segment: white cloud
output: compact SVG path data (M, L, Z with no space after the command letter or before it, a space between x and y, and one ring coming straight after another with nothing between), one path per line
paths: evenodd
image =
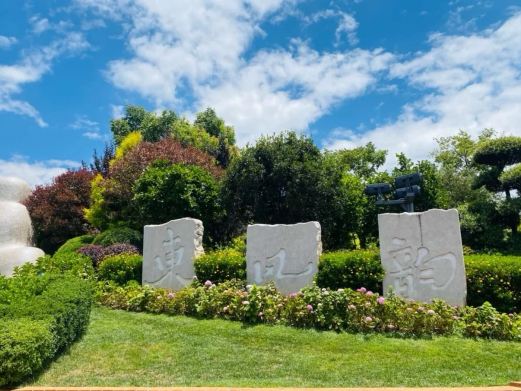
M125 113L125 109L123 105L111 105L112 113L112 119L119 119L124 117Z
M377 80L377 75L388 66L393 56L380 50L357 50L338 52L319 52L311 49L304 43L295 40L287 49L259 51L249 58L246 54L253 40L260 30L260 24L291 1L275 0L232 0L224 2L201 0L170 1L165 0L76 0L77 4L118 20L127 28L131 58L117 59L109 63L106 76L114 85L125 90L136 92L154 102L159 107L175 105L182 110L190 103L183 100L185 88L195 97L195 110L211 106L236 128L239 143L243 144L256 138L262 133L287 129L306 130L311 123L329 111L335 103L361 94ZM339 19L337 38L346 35L354 42L356 38L357 22L351 15L336 11L327 11L322 15L316 14L313 18L335 17Z
M52 160L29 162L25 157L15 156L8 160L4 160L0 159L0 176L12 176L14 175L25 180L32 186L43 184L50 183L54 177L66 171L67 169L80 167L80 163L67 160Z
M393 57L381 50L367 51L359 49L342 53L319 53L300 42L296 42L292 51L261 51L231 79L216 87L204 87L199 89L200 99L204 106L215 107L218 113L236 127L238 139L243 144L254 140L261 134L271 133L286 129L304 130L339 101L361 95L370 86L376 82L378 73L385 69Z
M363 144L369 141L375 142L378 147L387 149L393 154L400 151L415 159L427 158L435 146L435 138L450 135L463 128L476 136L482 129L492 127L507 134L521 135L521 42L521 13L511 17L503 24L495 29L488 29L478 34L464 35L434 35L431 39L432 48L425 53L416 54L412 59L391 66L391 77L400 78L425 93L422 98L405 106L400 115L395 121L377 127L363 134L355 132L346 136L332 135L325 145L330 148L340 148Z
M317 23L325 19L329 19L333 18L338 19L338 25L335 31L336 43L338 45L343 37L345 35L351 45L356 45L358 42L356 31L359 25L355 18L352 15L342 11L330 9L326 9L315 13L309 16L301 16L301 19L307 24Z
M49 45L26 53L20 61L13 65L8 65L0 64L0 111L5 111L33 118L39 126L43 127L47 126L37 109L27 102L14 97L22 91L23 84L33 83L39 81L46 73L50 72L53 62L58 56L69 53L81 52L90 46L81 34L77 33L69 33L63 38L55 41Z
M0 49L6 49L17 43L17 39L14 37L0 35Z
M30 18L29 22L31 23L32 27L32 32L36 34L40 34L51 29L51 24L47 18L41 18L37 16L34 16Z
M85 116L78 116L74 122L70 124L70 128L77 130L82 131L82 135L87 138L94 140L99 140L104 138L101 132L99 123L91 120Z

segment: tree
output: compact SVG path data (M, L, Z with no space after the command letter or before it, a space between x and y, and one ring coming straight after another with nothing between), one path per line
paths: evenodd
M520 205L519 200L512 198L511 190L515 189L516 181L518 170L515 166L505 170L509 166L521 163L521 137L510 136L484 140L478 144L473 157L473 162L481 168L481 172L475 183L475 188L484 187L491 192L495 193L504 192L506 198L500 205L500 213L503 221L511 230L513 238L516 235L520 220Z
M199 149L189 146L184 146L178 141L171 138L166 138L156 142L141 142L125 152L121 157L115 159L110 166L108 173L105 177L97 176L92 184L91 205L86 211L87 220L93 225L100 229L105 229L112 225L127 224L136 213L131 202L133 195L133 187L136 181L151 163L157 160L166 160L173 163L197 165L207 171L216 178L220 178L224 175L222 168L218 166L213 158ZM136 226L140 231L142 227Z
M228 215L228 225L234 233L241 232L247 223L288 224L316 220L322 224L323 241L326 248L345 247L352 246L353 236L359 220L360 207L363 189L359 180L354 176L344 172L335 160L326 158L310 139L290 132L268 137L261 137L254 146L245 148L242 153L229 167L223 186L223 197Z
M51 184L38 186L25 203L32 219L35 243L47 253L52 253L68 239L87 233L90 228L83 215L83 210L89 206L90 184L94 173L85 169L75 171L71 170L56 177Z
M165 160L157 160L149 166L137 180L134 185L132 202L133 210L137 211L133 218L133 225L139 227L149 224L160 224L175 219L187 217L197 218L203 221L206 232L205 239L211 241L215 240L214 232L217 231L214 227L221 214L218 182L209 172L195 165L173 164Z

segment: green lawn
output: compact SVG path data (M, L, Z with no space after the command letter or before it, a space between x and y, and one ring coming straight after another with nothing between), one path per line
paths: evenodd
M455 338L436 338L432 340L397 339L380 336L349 335L281 327L259 326L247 327L239 323L219 320L197 320L185 317L173 317L115 311L97 307L93 310L91 323L85 336L55 362L32 384L51 386L298 386L421 386L504 385L513 380L521 380L521 343L478 341Z

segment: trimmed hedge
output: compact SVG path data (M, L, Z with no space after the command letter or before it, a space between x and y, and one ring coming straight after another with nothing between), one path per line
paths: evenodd
M321 258L318 266L317 283L320 287L326 287L332 289L346 288L355 289L364 287L375 292L382 292L382 284L384 272L381 266L380 259L378 251L370 250L356 250L352 251L340 251L324 253Z
M499 255L475 254L465 256L467 283L467 304L473 306L479 306L489 301L497 309L504 312L521 312L521 257ZM333 289L347 288L354 289L364 287L375 292L382 292L382 285L384 274L381 264L378 250L354 250L329 252L323 254L320 259L316 281L318 286ZM232 279L246 280L246 264L245 257L242 252L232 249L223 249L206 254L195 261L195 269L198 280L203 282L209 280L214 283L219 283Z
M88 323L93 296L91 283L72 274L32 273L30 268L26 268L9 279L4 279L0 285L2 290L0 297L0 316L2 324L0 331L0 386L16 384L37 373L58 353L67 347L83 333Z
M99 280L112 281L120 285L123 285L132 280L141 282L142 278L142 269L143 259L141 255L131 254L118 254L120 255L115 255L104 258L99 265L98 270L98 276Z
M497 255L467 255L465 260L467 279L467 304L475 306L480 305L487 301L493 304L498 310L506 312L521 312L521 257Z
M206 281L208 280L214 283L221 283L231 279L246 280L246 259L243 253L233 248L227 248L210 252L201 256L195 260L194 264L196 275L199 281Z

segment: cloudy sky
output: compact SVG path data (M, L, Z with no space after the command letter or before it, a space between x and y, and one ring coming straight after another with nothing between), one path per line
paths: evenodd
M437 138L464 129L474 134L490 126L504 133L521 135L521 9L519 0L456 0L450 1L416 0L48 0L1 0L0 5L0 175L20 175L33 184L46 182L66 167L76 167L81 160L90 161L93 149L101 150L109 138L109 119L119 116L125 104L140 104L150 110L168 108L188 117L210 105L235 129L240 146L253 141L260 135L292 128L310 134L321 148L349 148L370 141L393 154L401 150L415 160L428 157Z

